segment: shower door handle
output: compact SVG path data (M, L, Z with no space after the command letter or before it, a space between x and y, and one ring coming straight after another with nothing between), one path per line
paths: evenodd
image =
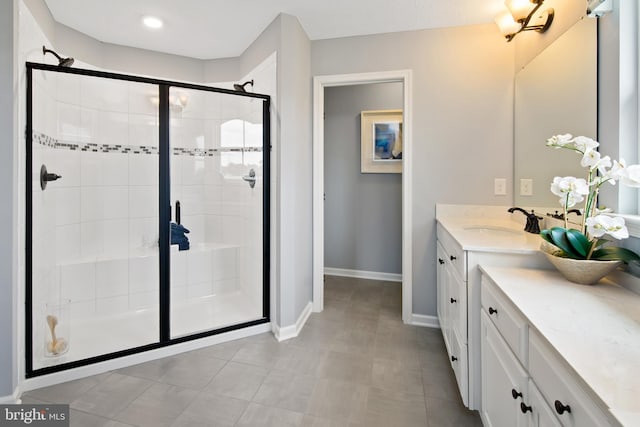
M254 188L255 186L256 178L256 174L254 169L250 169L249 174L250 175L243 176L242 179L247 182L249 183L250 188Z

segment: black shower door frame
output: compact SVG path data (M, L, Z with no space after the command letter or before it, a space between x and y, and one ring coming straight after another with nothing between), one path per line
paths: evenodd
M54 65L26 62L26 170L26 188L25 207L26 219L25 242L25 347L26 364L25 377L30 378L75 368L202 338L270 322L270 155L271 151L270 130L270 96L188 83L101 71L76 68L60 67ZM33 70L39 70L156 85L159 90L159 177L159 285L159 338L158 342L38 369L33 369L33 303L32 260L33 217L32 194L33 97ZM224 327L179 337L171 338L170 325L171 316L170 307L170 225L171 220L170 141L170 109L169 92L172 87L261 99L263 103L262 117L263 123L263 205L262 232L263 246L262 257L263 269L262 276L263 286L262 317L254 320Z

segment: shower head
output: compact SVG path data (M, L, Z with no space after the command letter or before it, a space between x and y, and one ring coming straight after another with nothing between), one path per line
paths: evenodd
M252 87L254 82L252 78L252 80L246 82L242 84L239 84L237 83L233 85L234 89L235 90L241 92L246 92L245 87L245 86L249 84L250 84Z
M44 46L42 47L43 55L46 55L46 53L51 53L58 59L59 63L58 65L62 67L70 67L74 62L74 58L69 57L65 58L62 57L52 50L48 49Z

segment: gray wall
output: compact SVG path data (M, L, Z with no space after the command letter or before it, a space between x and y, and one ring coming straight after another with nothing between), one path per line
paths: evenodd
M413 172L411 178L413 205L413 260L413 271L404 273L413 275L413 313L436 316L436 285L435 203L506 205L512 201L512 192L505 196L493 196L494 177L511 178L513 174L513 86L514 46L502 39L493 24L483 25L376 35L316 41L312 42L312 75L323 75L409 69L413 70Z
M324 156L325 162L325 222L324 251L325 267L402 274L402 174L360 173L361 156L360 111L371 110L403 109L403 84L389 83L331 87L325 88Z
M18 236L23 234L25 230L20 230L17 212L18 203L17 196L18 179L17 168L18 149L13 142L18 140L17 123L17 87L17 37L18 27L17 20L18 0L0 1L0 95L0 157L0 222L4 230L4 238L0 240L0 336L5 344L0 347L0 397L12 395L17 384L16 351L19 338L16 333L16 316L17 308L16 287L18 272L17 264Z

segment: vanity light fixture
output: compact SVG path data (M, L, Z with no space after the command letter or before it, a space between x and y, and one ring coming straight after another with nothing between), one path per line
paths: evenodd
M550 26L553 21L554 15L554 9L550 8L538 13L545 0L505 0L506 9L494 19L501 32L509 42L519 33L523 31L536 31L543 34ZM535 25L530 22L534 19L536 23Z
M142 18L142 22L145 26L146 27L150 29L158 29L162 28L163 24L163 22L160 18L153 16L148 15Z

